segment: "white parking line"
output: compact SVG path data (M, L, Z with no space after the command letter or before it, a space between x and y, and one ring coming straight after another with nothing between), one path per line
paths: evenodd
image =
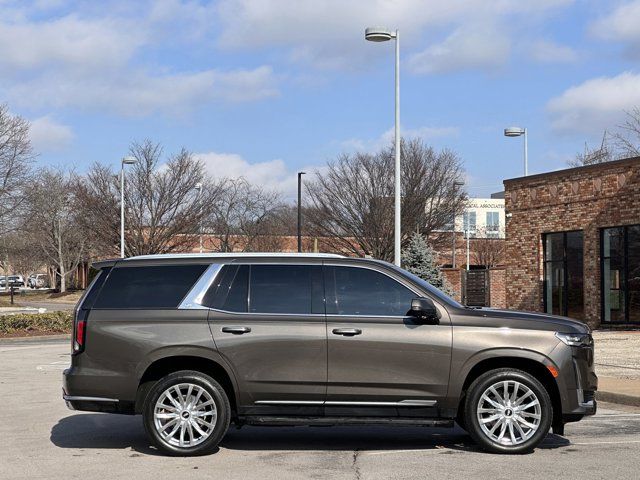
M45 364L36 366L37 371L38 370L63 370L69 367L69 361L67 360L63 360L65 361L60 361L52 362L49 364Z

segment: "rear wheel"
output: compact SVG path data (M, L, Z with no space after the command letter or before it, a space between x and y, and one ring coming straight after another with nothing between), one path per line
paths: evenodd
M523 371L505 368L487 372L474 381L470 387L466 398L464 415L466 430L483 449L497 453L522 453L532 450L545 438L551 425L553 414L551 400L544 386L533 376Z
M154 444L160 449L169 454L186 456L199 455L213 452L228 429L230 418L230 405L225 391L214 379L200 372L192 371L178 371L163 378L154 385L147 396L143 411L143 419L146 432Z

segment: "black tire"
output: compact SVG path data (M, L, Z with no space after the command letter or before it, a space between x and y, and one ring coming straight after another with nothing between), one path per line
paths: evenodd
M198 371L184 370L172 373L158 381L151 389L146 397L143 409L143 422L147 435L155 446L163 452L173 456L193 456L213 453L228 430L231 416L230 404L226 393L219 383L209 376ZM164 392L171 387L181 384L191 384L201 387L210 395L215 405L217 416L215 425L207 438L197 445L180 447L169 443L163 439L156 428L154 414L156 404Z
M484 450L495 453L517 454L529 452L542 442L548 433L552 423L553 415L552 403L548 393L543 385L535 377L528 373L520 370L508 368L503 368L486 372L475 380L468 389L464 409L464 418L465 428L470 435L479 445ZM486 390L491 386L506 381L513 381L518 382L530 389L537 398L540 406L540 422L536 431L527 439L522 441L523 436L518 433L516 440L523 442L512 445L508 445L495 441L482 429L477 413L479 401ZM512 442L509 438L505 441ZM509 416L513 415L510 410Z

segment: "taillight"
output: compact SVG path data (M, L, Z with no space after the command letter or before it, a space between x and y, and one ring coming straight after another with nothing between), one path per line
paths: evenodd
M78 309L74 316L74 331L72 347L72 354L76 354L81 353L84 349L86 341L86 318L89 311Z

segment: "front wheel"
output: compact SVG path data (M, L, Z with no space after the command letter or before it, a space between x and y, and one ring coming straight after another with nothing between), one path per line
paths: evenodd
M497 453L522 453L532 450L545 438L551 426L553 414L551 400L544 386L533 376L523 371L506 368L487 372L474 381L470 387L466 398L464 416L468 433L485 450Z
M155 384L147 396L143 411L143 420L145 429L149 437L158 448L171 455L189 456L200 455L213 452L222 438L226 434L230 420L230 407L228 398L223 388L209 376L197 371L180 371L168 375Z

